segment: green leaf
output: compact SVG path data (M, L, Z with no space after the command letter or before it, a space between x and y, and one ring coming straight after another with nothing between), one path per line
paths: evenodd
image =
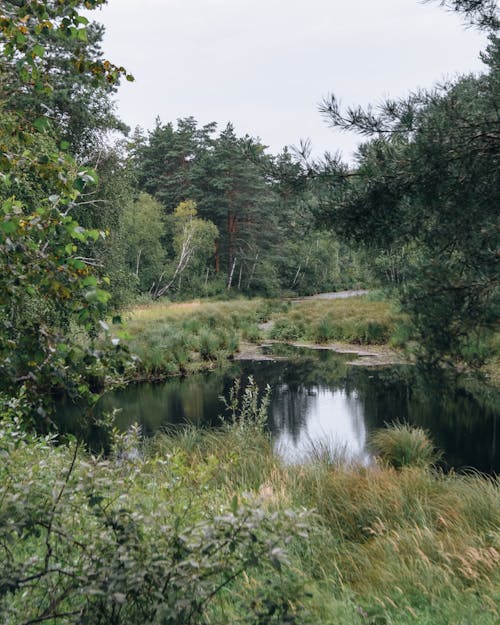
M109 300L111 298L111 294L106 291L102 289L96 289L96 298L99 303L106 304Z
M82 281L83 286L88 287L88 286L93 287L97 287L98 283L97 277L93 276L88 276Z
M10 234L14 233L17 229L17 223L12 221L4 221L0 226L0 227L5 234Z
M43 132L49 129L50 129L50 122L48 118L46 117L37 117L33 123L33 125L39 132Z
M41 58L43 57L45 52L45 48L41 45L39 44L37 44L33 47L32 52L33 56L39 57Z
M73 184L73 188L77 190L78 192L82 192L83 191L85 187L85 182L80 178L75 179L75 180Z
M64 140L62 141L61 141L59 146L62 151L66 151L70 148L70 144L68 141Z
M81 270L86 268L86 264L82 261L78 259L70 259L67 263L77 270Z

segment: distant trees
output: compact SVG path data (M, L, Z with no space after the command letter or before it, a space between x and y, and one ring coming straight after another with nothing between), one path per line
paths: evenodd
M172 259L162 270L151 286L150 293L156 299L168 293L177 282L179 288L183 279L194 283L195 287L202 291L202 281L207 259L213 256L214 244L218 236L217 227L211 222L197 217L196 202L189 200L179 204L174 210L173 214L168 216L166 224L172 238L173 255Z
M318 242L327 240L316 228L314 215L315 195L299 162L286 150L278 156L269 155L260 141L248 136L238 137L231 123L218 133L215 122L199 127L193 117L162 125L160 120L148 137L136 136L130 147L139 188L155 197L163 205L166 220L181 202L195 201L199 217L215 225L218 233L211 257L206 259L204 284L218 284L219 289L275 294L285 289L309 293L356 284L367 277L358 254L355 264L351 262L353 253L344 246L334 247L331 254L323 247L321 263L315 261Z

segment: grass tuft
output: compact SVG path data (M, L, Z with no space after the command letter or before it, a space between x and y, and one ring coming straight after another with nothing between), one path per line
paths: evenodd
M371 437L370 445L373 451L384 463L397 469L409 466L426 467L432 466L440 459L441 455L435 448L427 431L404 423L395 422L383 429L377 430Z

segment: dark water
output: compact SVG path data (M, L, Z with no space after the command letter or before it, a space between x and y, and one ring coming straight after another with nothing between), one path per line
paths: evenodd
M419 377L414 367L391 367L377 368L350 366L346 363L353 356L343 356L324 350L304 350L280 346L278 356L287 359L271 361L247 361L235 363L231 371L168 381L162 384L140 384L106 395L97 407L102 413L119 409L116 419L117 427L124 429L135 421L141 424L147 436L166 426L189 423L200 426L218 424L225 408L219 396L228 396L235 377L241 377L243 387L247 376L252 375L260 389L271 386L269 426L273 434L276 450L288 461L302 460L309 454L328 449L347 458L367 463L371 460L366 444L370 432L395 420L404 421L429 430L437 447L444 451L444 467L457 469L470 468L489 473L500 472L500 458L498 435L500 407L498 392L444 385L442 380L425 380ZM61 406L60 417L69 429L78 418L78 413L73 406Z

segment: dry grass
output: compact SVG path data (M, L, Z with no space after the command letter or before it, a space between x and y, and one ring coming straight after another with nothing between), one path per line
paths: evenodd
M372 301L366 297L356 297L347 299L306 301L294 304L286 313L277 313L273 318L275 324L270 334L271 338L290 340L306 340L321 344L333 341L341 341L357 344L384 344L389 342L394 335L401 317L388 301Z
M443 474L421 467L404 467L399 470L386 466L348 467L321 461L301 466L286 466L274 457L268 439L255 434L250 438L229 429L214 433L192 431L175 440L176 447L185 451L193 467L211 457L217 458L218 466L210 486L220 497L229 499L233 493L243 490L258 494L265 505L272 509L306 508L315 511L307 540L295 542L290 547L290 564L306 581L311 597L308 608L311 612L311 623L397 624L458 625L469 623L476 625L495 625L500 617L498 606L500 582L500 510L499 481L476 475Z

